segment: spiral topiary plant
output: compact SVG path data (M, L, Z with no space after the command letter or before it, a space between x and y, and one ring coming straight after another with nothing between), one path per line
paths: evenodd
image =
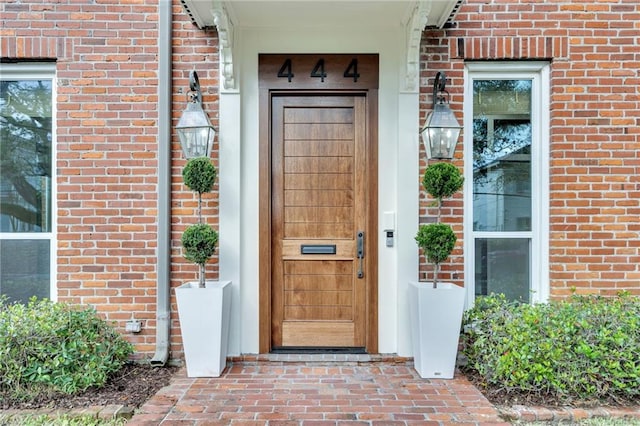
M457 238L450 225L441 223L440 222L442 200L451 196L462 188L464 180L458 168L449 163L436 163L427 167L423 177L422 184L428 194L436 200L438 211L436 223L421 225L415 238L418 245L423 251L428 261L434 264L434 273L433 286L437 289L439 265L449 257L455 246Z
M212 257L215 252L218 240L218 233L209 225L202 222L202 194L212 190L217 174L215 167L207 157L200 157L189 160L182 172L185 185L198 194L198 223L188 227L183 234L181 240L184 251L184 257L188 260L199 265L199 287L205 287L205 266L207 261Z

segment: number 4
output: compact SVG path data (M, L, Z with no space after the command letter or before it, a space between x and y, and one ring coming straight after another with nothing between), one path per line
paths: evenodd
M290 82L294 76L292 72L292 63L290 58L287 58L279 70L277 76L279 78L287 78L289 83Z
M354 82L357 82L360 75L358 72L358 61L355 57L350 63L345 71L343 75L346 78L352 77Z
M323 82L327 75L325 71L325 63L324 59L320 59L316 64L312 71L311 72L310 77L319 78L321 79L321 82Z

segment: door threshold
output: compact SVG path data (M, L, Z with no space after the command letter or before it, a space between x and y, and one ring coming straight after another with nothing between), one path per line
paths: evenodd
M346 348L342 347L281 347L277 348L273 348L271 351L272 354L367 354L365 348L357 347L350 347Z
M293 363L301 363L313 365L359 365L371 363L388 363L402 365L407 365L412 364L412 358L398 356L397 354L371 354L362 352L358 353L303 353L299 352L295 353L274 353L254 354L246 354L229 358L232 363L244 364L279 363L283 365Z

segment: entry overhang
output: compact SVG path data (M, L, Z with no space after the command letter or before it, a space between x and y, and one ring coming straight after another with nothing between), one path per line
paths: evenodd
M383 28L396 27L406 24L413 10L419 5L428 11L426 27L441 28L448 24L452 24L456 14L463 0L430 0L408 1L401 0L391 1L378 0L368 1L363 0L327 1L310 0L264 1L241 0L220 2L215 0L180 0L194 23L200 28L213 27L217 25L215 21L215 10L220 7L219 3L223 3L230 16L233 25L237 27L323 28L352 27Z
M276 28L285 30L338 29L359 29L371 31L402 28L405 33L405 52L406 58L403 91L418 91L419 49L422 31L427 27L440 28L451 25L460 7L464 0L421 0L415 1L397 0L393 1L383 0L366 1L362 0L327 1L309 0L270 1L240 0L223 1L218 0L180 0L194 24L201 28L216 27L219 37L222 84L225 90L237 90L233 58L234 54L234 33L236 28Z

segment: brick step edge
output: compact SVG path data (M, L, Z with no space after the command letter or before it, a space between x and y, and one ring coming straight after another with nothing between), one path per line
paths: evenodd
M640 407L629 407L625 408L609 407L581 408L566 407L562 408L553 408L533 406L519 406L505 407L498 406L497 408L501 417L507 421L550 422L577 421L596 418L625 419L633 419L640 420Z
M104 406L95 406L66 409L53 408L31 409L20 410L18 409L0 410L0 418L5 417L10 419L25 416L40 416L45 415L51 417L56 417L67 416L72 418L81 417L93 417L99 419L113 419L120 418L129 419L133 417L135 409L132 407L121 405L108 405Z

